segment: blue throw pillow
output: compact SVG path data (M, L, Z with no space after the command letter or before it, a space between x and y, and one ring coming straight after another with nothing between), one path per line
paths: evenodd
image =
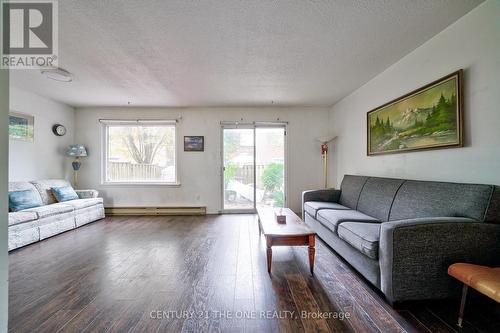
M21 190L19 191L12 191L8 193L9 201L9 211L15 212L26 209L31 208L38 207L42 205L41 199L37 192L33 190Z
M52 192L56 198L58 202L62 202L79 199L79 198L77 194L74 189L70 186L67 186L63 187L54 187L52 188Z

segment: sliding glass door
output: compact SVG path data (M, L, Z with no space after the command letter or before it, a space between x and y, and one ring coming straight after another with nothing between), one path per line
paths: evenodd
M285 147L286 129L284 125L253 125L223 125L222 130L222 152L223 174L222 180L223 212L254 212L257 206L285 207Z
M255 127L256 145L256 157L255 161L256 175L256 191L258 194L256 202L256 206L263 206L284 207L285 201L285 127Z
M223 211L241 212L253 210L255 206L254 167L255 146L254 133L254 128L223 128L223 194L224 204Z

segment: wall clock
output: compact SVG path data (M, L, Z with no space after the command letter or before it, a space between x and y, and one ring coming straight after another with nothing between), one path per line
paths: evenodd
M52 128L53 133L57 136L63 136L65 135L67 131L65 127L66 126L64 126L60 124L55 124Z

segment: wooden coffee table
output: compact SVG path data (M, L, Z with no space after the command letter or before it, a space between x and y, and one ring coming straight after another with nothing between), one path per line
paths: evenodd
M260 233L263 233L266 239L267 253L267 264L268 272L271 273L272 251L272 246L309 246L309 261L311 274L313 274L314 267L315 247L315 239L316 233L309 228L293 211L288 208L283 208L259 207L257 209L259 220L259 229ZM278 224L276 220L275 210L286 216L286 224Z

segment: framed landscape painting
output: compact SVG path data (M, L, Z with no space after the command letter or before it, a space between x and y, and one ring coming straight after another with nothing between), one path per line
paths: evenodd
M8 129L9 135L9 139L31 142L35 141L34 140L34 117L30 115L23 114L15 112L9 112L9 125Z
M369 156L374 155L412 151L426 149L446 148L463 146L463 105L462 70L459 70L397 99L383 105L367 113L367 152Z
M184 151L188 152L203 152L204 150L204 136L184 136Z

